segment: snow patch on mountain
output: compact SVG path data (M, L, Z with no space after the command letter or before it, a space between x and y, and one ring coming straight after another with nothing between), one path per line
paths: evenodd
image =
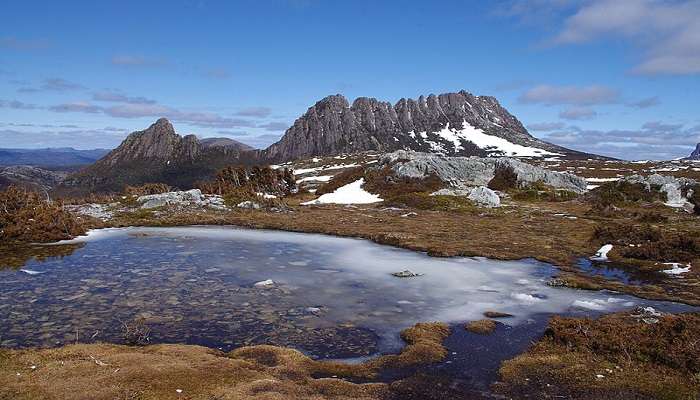
M435 132L437 136L452 144L456 153L464 149L462 141L467 141L471 142L480 148L495 155L501 155L519 157L531 157L556 156L561 154L548 151L540 148L525 146L513 143L503 138L485 133L482 129L476 128L463 120L461 129L451 128L448 122L440 131ZM443 146L428 141L434 151L444 152Z

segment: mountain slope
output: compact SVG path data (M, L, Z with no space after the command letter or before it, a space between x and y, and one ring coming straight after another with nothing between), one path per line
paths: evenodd
M70 176L62 184L58 192L67 193L83 193L87 191L120 191L127 185L133 185L151 182L162 182L174 186L184 188L191 187L196 181L209 178L219 169L225 166L242 162L245 153L250 151L250 147L232 140L201 141L194 135L181 136L176 133L171 123L166 118L161 118L145 130L131 133L118 147L93 164Z
M684 159L691 160L700 160L700 144L699 142L696 146L695 150L687 157Z
M278 162L308 157L367 151L387 152L401 149L440 153L448 155L510 156L540 157L557 155L569 158L596 157L548 143L532 137L520 122L499 104L495 98L487 96L475 96L465 91L437 95L421 96L417 99L401 99L394 105L371 98L360 97L351 104L341 95L328 96L315 104L287 130L282 139L264 151L266 159Z

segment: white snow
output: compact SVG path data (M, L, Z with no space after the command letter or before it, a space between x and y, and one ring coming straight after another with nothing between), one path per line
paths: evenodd
M691 264L687 264L685 267L681 267L682 264L678 263L664 263L664 265L669 265L673 268L665 270L661 271L663 272L670 275L680 275L689 272L691 268Z
M272 279L268 279L266 280L257 282L253 285L256 287L262 287L274 285L274 281Z
M275 195L265 193L261 192L256 192L256 195L265 199L270 199L277 198L277 196Z
M297 183L305 182L310 181L327 182L334 176L332 175L324 175L322 176L312 176L303 178L299 180L297 180Z
M507 156L528 157L538 157L546 155L556 156L560 154L533 147L529 147L516 144L502 138L484 133L483 130L475 128L467 122L463 120L462 129L450 128L448 123L441 131L435 133L449 142L453 143L456 151L463 149L460 139L464 139L473 143L480 148L487 151L500 152Z
M316 167L312 168L300 169L294 169L294 175L300 175L311 172L331 170L349 168L359 166L355 163L350 164L343 164L327 166Z
M596 261L607 261L608 259L607 254L612 250L613 246L614 245L608 244L606 244L599 249L594 256L590 257L591 260Z
M378 195L372 194L361 188L364 183L364 177L358 180L337 189L334 192L325 194L314 200L307 202L301 204L303 205L326 204L366 204L384 201Z

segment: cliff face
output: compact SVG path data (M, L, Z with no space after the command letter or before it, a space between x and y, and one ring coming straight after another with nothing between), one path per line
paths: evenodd
M695 150L685 159L692 160L700 160L700 143L697 143Z
M525 155L528 151L520 147L534 149L528 152L533 156L553 153L569 156L584 156L577 152L547 143L532 137L518 120L499 104L495 98L486 96L475 96L465 91L437 95L421 96L417 99L401 99L394 105L371 98L358 98L351 105L342 95L335 95L324 98L313 106L288 129L282 139L265 150L265 157L276 162L320 155L330 155L371 150L385 152L403 149L452 155Z

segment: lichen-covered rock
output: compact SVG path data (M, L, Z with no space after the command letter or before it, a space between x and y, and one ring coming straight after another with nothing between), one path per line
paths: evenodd
M249 201L244 201L237 204L238 209L239 208L250 209L260 209L262 206L259 204L255 202L251 201L247 200Z
M587 184L584 179L573 174L551 171L510 158L451 157L435 154L399 150L385 155L379 160L378 167L389 166L398 176L410 178L424 178L434 174L453 188L462 189L487 185L496 176L496 171L502 168L510 168L517 176L517 185L524 186L540 181L547 185L557 189L563 189L579 193L585 192Z
M468 198L479 205L482 205L488 207L500 207L500 199L498 195L492 190L483 186L474 188L468 196Z
M640 184L644 185L646 190L652 190L658 188L658 191L666 194L667 198L666 205L673 207L682 208L692 212L694 206L687 200L692 196L694 188L698 185L698 182L692 179L683 177L679 178L664 175L654 174L649 176L633 175L623 178L624 182Z
M203 206L203 196L199 188L186 191L177 191L158 194L141 196L137 198L137 202L141 204L141 209L149 209L166 206Z

